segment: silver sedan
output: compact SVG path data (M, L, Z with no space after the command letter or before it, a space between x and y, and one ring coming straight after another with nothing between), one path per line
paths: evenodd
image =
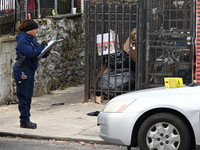
M112 143L122 145L126 145L129 150L133 147L138 147L142 150L200 150L200 86L186 86L178 88L165 88L165 87L142 90L132 92L118 96L109 101L99 114L98 117L98 124L100 127L100 136L105 142Z

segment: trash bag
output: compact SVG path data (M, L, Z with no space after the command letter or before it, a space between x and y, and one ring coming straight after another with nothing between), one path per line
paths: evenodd
M129 81L130 83L130 90L134 90L135 88L135 75L133 71L130 71L130 74L128 68L125 68L121 69L116 69L116 72L115 70L111 70L105 73L97 80L97 84L96 88L97 90L101 90L103 91L103 95L108 96L110 97L108 98L113 98L115 96L115 92L117 96L118 95L122 94L122 91L129 91ZM101 92L97 91L96 94L98 96L102 95L101 94Z
M111 69L115 69L115 65L116 67L116 69L127 68L129 68L129 54L122 50L118 51L116 52L118 53L110 54L110 67ZM135 72L135 63L131 60L130 59L131 63L131 70Z
M121 50L119 51L118 51L115 53L110 55L110 68L113 69L115 68L115 64L116 64L116 68L122 68L122 64L123 64L123 68L128 68L129 63L128 59L129 61L129 55L123 51Z

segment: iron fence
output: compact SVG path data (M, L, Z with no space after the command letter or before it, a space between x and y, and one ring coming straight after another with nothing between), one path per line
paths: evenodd
M194 48L195 26L195 1L183 0L179 1L171 0L159 1L161 0L141 0L134 4L110 4L104 3L94 4L86 1L85 6L85 40L86 77L85 82L85 101L91 98L95 101L100 98L106 97L108 100L114 96L135 90L163 86L165 77L182 77L184 85L192 82L194 77L194 69L195 65ZM137 33L135 37L134 33L133 28L136 28ZM129 49L127 50L126 46L127 40ZM102 36L107 33L107 37ZM128 52L128 56L123 52ZM111 34L114 30L114 36ZM119 40L115 39L119 36ZM135 52L131 50L135 48Z
M15 9L16 5L15 1L11 0L1 0L0 3L0 35L9 34L13 34L15 30Z
M21 0L20 3L21 3L20 7L22 8L21 10L21 14L25 13L24 16L21 16L22 19L25 18L29 17L30 14L31 18L39 18L53 15L58 14L64 14L71 13L72 3L72 1L70 0L36 0ZM74 6L76 6L75 4Z
M124 50L125 43L132 40L128 40L130 34L136 26L137 14L137 7L136 3L132 4L112 4L108 4L107 2L94 4L89 2L85 2L85 10L86 14L85 23L85 51L86 67L85 74L86 72L85 87L85 102L90 98L94 99L95 102L99 97L109 99L117 95L131 91L133 91L135 87L135 62L131 58L130 53L128 49Z
M195 32L194 28L195 24L195 19L194 10L195 8L194 1L183 0L179 1L174 1L172 0L168 1L152 0L148 0L147 5L147 32L146 36L147 40L146 47L146 67L145 86L146 88L151 87L159 86L163 85L163 78L168 77L179 76L183 78L184 84L191 83L194 77L193 73L194 63L194 38Z
M38 18L42 18L47 16L51 16L57 14L66 14L71 13L72 9L72 7L78 7L76 12L81 12L80 8L80 0L31 0L1 0L0 3L0 36L7 34L15 34L15 25L17 21L23 22L26 19L32 18L33 19Z

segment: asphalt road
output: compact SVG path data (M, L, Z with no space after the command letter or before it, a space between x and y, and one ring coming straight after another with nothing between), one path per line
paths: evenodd
M42 140L18 138L17 136L16 138L10 137L0 137L0 150L127 150L127 147L116 145L107 145L91 143L80 142L66 141ZM137 149L133 149L133 148L130 150L139 150Z

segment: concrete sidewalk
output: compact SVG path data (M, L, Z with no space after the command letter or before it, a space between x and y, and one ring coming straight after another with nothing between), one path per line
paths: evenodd
M0 106L0 114L1 112L0 120L1 124L0 131L0 136L15 136L31 138L51 139L64 140L69 140L90 142L91 141L95 142L104 143L102 139L98 136L100 128L97 125L97 116L88 116L87 113L101 110L105 104L99 104L92 102L85 103L81 103L83 99L84 95L84 86L82 85L77 87L71 87L65 90L53 91L52 94L39 97L34 97L33 99L31 111L32 116L31 117L31 121L37 123L38 127L37 129L28 129L20 128L19 123L19 118L18 105L16 104L6 105Z

